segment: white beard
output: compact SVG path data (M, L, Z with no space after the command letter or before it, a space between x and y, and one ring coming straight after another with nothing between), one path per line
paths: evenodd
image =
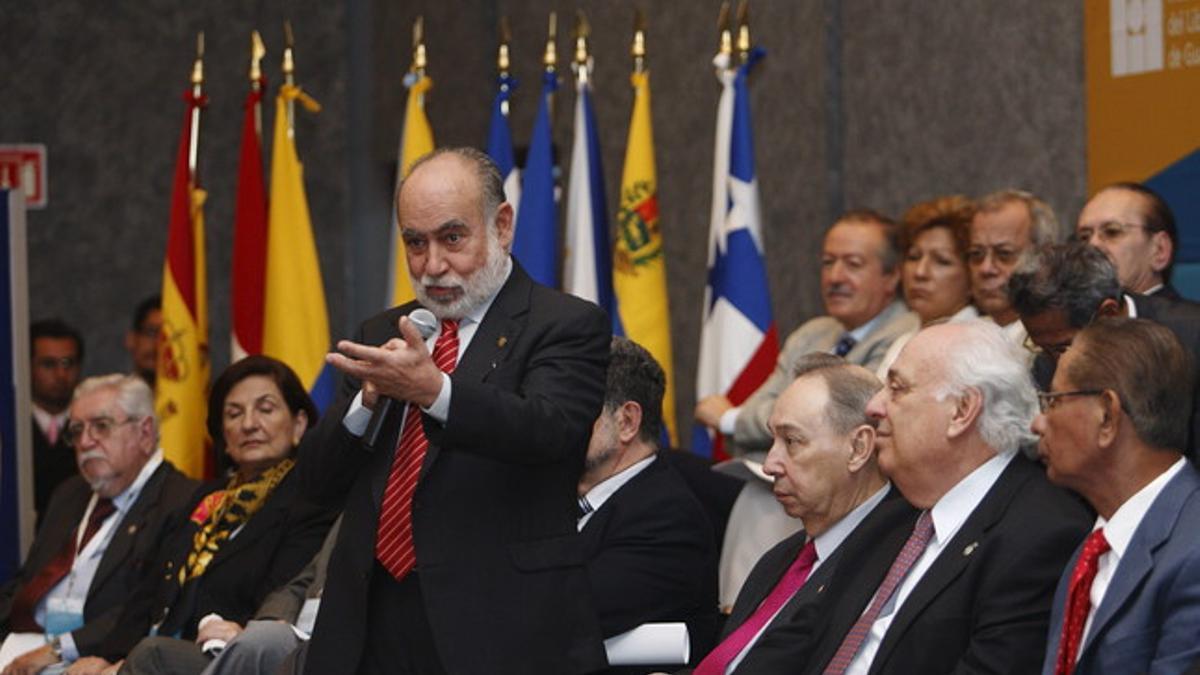
M493 296L505 282L509 269L509 256L500 244L495 228L489 224L486 228L487 246L487 257L484 265L465 278L451 271L438 276L424 275L418 278L409 275L416 298L439 319L462 319ZM440 301L430 296L426 291L426 286L434 286L460 289L461 293L454 300Z

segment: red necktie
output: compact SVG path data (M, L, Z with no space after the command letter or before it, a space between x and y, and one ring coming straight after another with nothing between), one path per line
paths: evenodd
M1097 529L1091 533L1085 542L1083 549L1071 575L1064 613L1064 618L1056 662L1055 675L1069 675L1074 669L1085 626L1091 609L1090 593L1093 582L1098 570L1098 558L1111 549L1103 533L1103 529Z
M694 675L722 675L730 663L775 615L784 604L793 597L806 581L817 559L814 541L810 540L802 549L771 592L748 619L715 648L695 669Z
M14 598L10 613L9 626L13 632L42 632L42 627L37 624L34 618L34 611L39 601L69 573L75 558L76 530L72 530L72 534L54 558L36 573ZM85 547L104 522L116 509L110 498L99 498L89 518L80 544L81 548Z
M420 407L409 402L381 506L375 550L376 558L399 581L415 566L415 553L412 528L412 499L429 442L423 430ZM454 320L442 320L441 333L434 347L432 358L436 366L445 373L452 373L456 366L459 343L458 336L458 322Z
M841 675L849 667L883 608L926 548L934 532L933 522L929 511L923 511L916 522L913 532L894 561L885 578L877 590L871 604L847 634L835 655L824 671L825 675Z

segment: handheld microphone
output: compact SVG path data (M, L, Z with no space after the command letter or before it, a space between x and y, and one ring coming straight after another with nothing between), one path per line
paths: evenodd
M395 400L389 397L380 396L363 435L363 441L369 449L375 450L385 422L392 413L392 408L400 406ZM424 308L419 308L409 313L408 318L420 332L422 339L429 339L438 329L438 321L432 312Z

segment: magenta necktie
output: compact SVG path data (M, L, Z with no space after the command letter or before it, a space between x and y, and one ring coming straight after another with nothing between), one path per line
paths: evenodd
M715 648L695 669L694 675L722 675L730 663L776 614L783 605L793 597L806 581L817 559L817 555L814 542L810 540L802 549L771 592L761 603L753 614L740 626Z
M926 548L934 532L933 522L929 511L923 511L917 520L913 531L890 568L885 578L878 588L870 605L846 635L837 652L824 671L824 675L841 675L850 665L883 608Z
M416 566L412 527L412 500L428 444L423 428L420 407L410 403L407 408L403 426L380 509L375 550L376 558L398 581ZM454 320L442 320L441 333L435 345L432 358L437 368L448 374L454 372L459 347L458 322Z
M1097 529L1088 536L1071 576L1063 616L1063 622L1056 662L1056 675L1070 675L1074 669L1088 615L1091 610L1090 593L1093 582L1098 570L1098 559L1111 548L1103 533L1103 529Z

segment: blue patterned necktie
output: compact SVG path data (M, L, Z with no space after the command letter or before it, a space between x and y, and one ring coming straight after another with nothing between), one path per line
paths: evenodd
M838 341L835 346L833 351L834 355L841 357L845 357L853 348L856 345L857 341L851 334L845 333Z

